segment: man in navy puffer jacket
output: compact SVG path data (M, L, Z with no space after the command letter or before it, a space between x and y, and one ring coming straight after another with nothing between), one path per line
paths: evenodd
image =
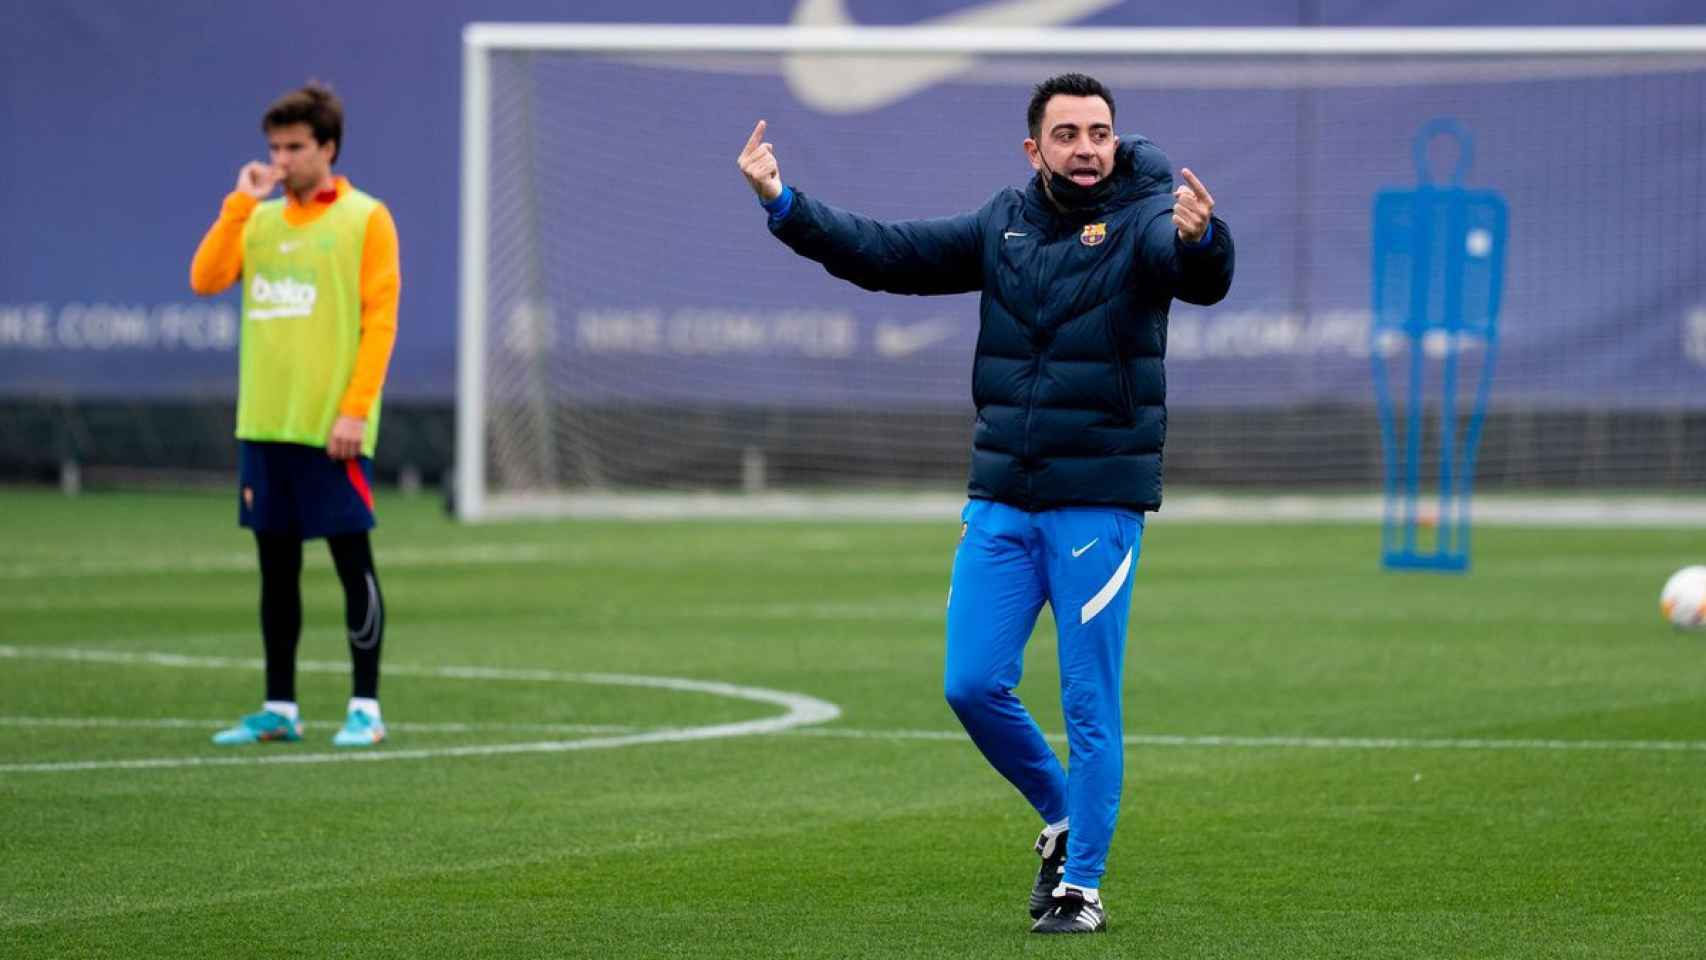
M1166 415L1163 361L1170 301L1212 304L1226 296L1233 270L1233 240L1206 187L1186 168L1175 191L1167 158L1148 140L1113 135L1114 100L1102 83L1081 74L1063 74L1037 85L1029 107L1025 152L1036 174L1025 190L1004 189L976 212L953 217L884 223L830 207L783 183L761 120L739 157L740 168L766 208L772 234L834 275L871 290L913 294L982 293L972 392L977 412L967 504L949 592L945 689L948 701L985 758L1029 799L1046 825L1035 846L1043 862L1029 899L1035 933L1096 932L1107 928L1099 887L1117 817L1123 770L1121 683L1132 570L1138 558L1145 513L1160 508ZM1054 610L1070 759L1069 775L1015 695L1027 641L1044 601Z

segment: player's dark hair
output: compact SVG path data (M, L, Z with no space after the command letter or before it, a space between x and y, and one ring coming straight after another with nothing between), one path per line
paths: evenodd
M1035 86L1027 111L1027 126L1032 139L1040 139L1040 125L1048 100L1057 95L1088 97L1093 96L1102 98L1108 106L1111 120L1115 112L1114 98L1108 88L1099 81L1081 73L1070 72L1048 78Z
M340 100L328 85L317 81L311 81L301 88L288 92L271 104L264 113L261 126L263 133L282 127L303 124L310 126L317 144L334 143L333 164L337 161L342 146L343 108Z

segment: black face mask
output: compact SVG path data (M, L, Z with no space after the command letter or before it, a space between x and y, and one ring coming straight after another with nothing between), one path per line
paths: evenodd
M1041 169L1037 174L1040 186L1043 192L1061 213L1069 215L1091 212L1101 208L1112 195L1114 174L1110 173L1091 186L1083 186L1050 169L1045 160Z

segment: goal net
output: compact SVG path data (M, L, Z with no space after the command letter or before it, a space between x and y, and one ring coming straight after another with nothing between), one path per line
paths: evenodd
M1112 88L1118 133L1145 136L1206 181L1238 242L1233 292L1212 309L1174 304L1168 332L1169 485L1224 490L1378 492L1384 479L1372 301L1375 197L1418 187L1418 161L1434 183L1499 195L1509 214L1498 290L1496 364L1482 397L1420 399L1464 417L1481 398L1477 489L1682 491L1706 480L1706 30L1004 30L655 27L482 24L465 31L457 509L464 518L565 511L659 495L687 510L802 502L940 503L963 494L973 419L969 380L978 327L978 296L906 297L868 293L835 279L775 241L734 160L757 119L767 119L784 180L835 206L889 220L967 212L1031 175L1021 149L1031 86L1056 72L1084 71ZM1417 131L1442 120L1467 133L1469 153L1446 141L1417 150Z

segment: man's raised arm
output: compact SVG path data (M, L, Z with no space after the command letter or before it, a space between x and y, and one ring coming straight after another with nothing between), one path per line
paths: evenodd
M947 294L979 291L982 287L981 225L979 214L886 223L848 212L811 199L782 182L773 144L764 140L768 122L759 120L737 160L741 172L769 214L769 230L798 254L821 263L830 274L869 290L909 294Z
M1169 214L1157 214L1145 225L1141 245L1141 254L1147 266L1167 283L1174 297L1192 304L1211 305L1223 299L1230 288L1234 267L1234 249L1230 231L1224 221L1213 215L1214 199L1202 182L1186 167L1179 171L1186 182L1174 189L1174 205Z

